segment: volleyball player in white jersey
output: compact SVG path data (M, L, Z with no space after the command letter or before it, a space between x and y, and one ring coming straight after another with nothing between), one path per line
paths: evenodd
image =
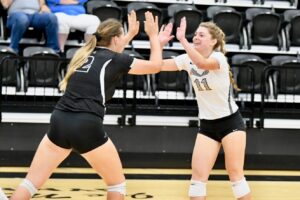
M158 38L158 21L156 16L155 20L150 12L145 12L145 30L149 37L151 48L150 59L146 60L136 59L122 52L130 40L138 33L139 24L133 11L128 17L129 31L125 36L121 23L114 19L109 19L101 23L95 34L89 42L77 51L71 61L66 75L60 84L60 88L65 92L55 107L50 120L50 129L42 140L36 152L26 177L19 186L10 198L12 200L27 200L31 198L46 181L61 162L74 150L87 160L88 162L108 186L107 191L107 200L124 200L126 192L125 176L122 171L122 165L116 149L103 127L103 118L105 114L105 102L112 98L116 87L124 74L150 74L159 72L162 61L162 53ZM0 189L1 200L4 200L5 196Z
M225 49L224 34L220 28L211 22L205 22L200 24L193 38L193 45L189 43L185 37L186 25L186 19L182 18L180 26L177 29L176 36L186 52L186 53L172 59L163 60L162 71L170 71L183 70L187 71L192 82L196 95L199 111L200 125L192 156L192 177L189 194L191 200L202 200L206 199L206 184L219 152L221 146L223 146L225 157L225 166L232 184L232 188L235 198L241 200L250 200L251 196L249 187L244 176L243 170L246 140L245 126L237 105L232 97L231 90L231 81L236 89L237 87L232 78L230 71L230 67L225 56ZM168 42L172 37L171 35L172 25L168 24L160 33L160 41L162 46Z

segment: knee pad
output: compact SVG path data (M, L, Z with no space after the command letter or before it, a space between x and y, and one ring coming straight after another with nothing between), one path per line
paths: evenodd
M35 186L34 186L30 180L26 179L24 179L20 185L21 186L27 189L31 195L31 197L38 191Z
M125 196L126 194L126 182L123 182L123 183L111 186L108 186L108 187L107 191L110 192L118 192L123 195Z
M199 181L191 180L191 182L189 190L189 197L199 197L206 196L206 183Z
M244 178L240 180L235 182L231 182L232 186L232 188L234 195L237 199L242 197L248 194L249 192L250 194L250 189L248 184L245 178L244 176Z
M3 200L8 200L7 196L5 194L0 187L0 199Z

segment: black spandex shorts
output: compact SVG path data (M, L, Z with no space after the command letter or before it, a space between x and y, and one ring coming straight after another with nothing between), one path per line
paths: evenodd
M80 112L67 112L55 109L53 110L50 121L50 129L47 134L48 138L55 144L63 148L72 149L77 152L81 154L85 153L94 149L104 144L108 139L107 135L103 129L103 120L99 117L93 114Z
M243 119L239 111L238 109L238 111L231 115L221 118L214 120L209 120L201 119L200 121L199 134L202 134L209 137L214 140L218 141L219 142L227 135L235 131L245 131L246 129Z

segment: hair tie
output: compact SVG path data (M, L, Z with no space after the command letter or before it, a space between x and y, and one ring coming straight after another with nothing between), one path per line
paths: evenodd
M97 32L93 34L96 38L98 42L99 41L102 39L102 38Z

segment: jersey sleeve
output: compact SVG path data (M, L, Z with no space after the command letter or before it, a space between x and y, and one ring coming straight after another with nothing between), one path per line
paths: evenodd
M229 67L229 64L228 64L226 56L223 53L219 52L213 52L210 57L216 59L218 62L220 66L220 69L223 70L227 71Z
M187 70L189 66L191 61L190 60L187 54L184 54L180 55L174 58L175 62L177 66L177 67L180 71L183 70L187 71Z
M118 55L117 53L113 60L115 64L115 66L118 66L118 71L122 73L128 73L128 72L131 68L134 61L134 58L133 57L126 54L119 53Z

